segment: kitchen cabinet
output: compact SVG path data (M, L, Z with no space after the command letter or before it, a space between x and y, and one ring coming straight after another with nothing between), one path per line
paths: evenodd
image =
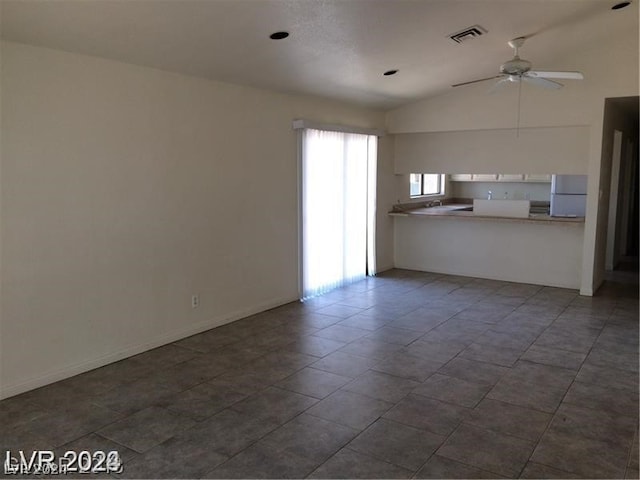
M498 178L498 174L473 174L473 181L486 182L492 182L497 180Z
M451 181L455 181L459 182L466 181L472 181L473 179L473 175L471 174L451 174L450 177Z
M472 182L470 181L479 182L485 182L496 181L499 175L496 174L450 174L450 180L456 182Z
M516 183L520 182L539 183L551 183L551 174L451 174L449 179L453 182L503 182L507 183L511 182Z
M522 182L524 178L524 174L499 174L498 176L498 180L500 181L507 182Z
M550 174L527 174L523 177L525 177L525 181L530 182L550 183L552 175Z

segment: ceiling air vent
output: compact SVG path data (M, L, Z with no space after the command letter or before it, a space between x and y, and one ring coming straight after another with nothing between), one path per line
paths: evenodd
M450 38L457 43L463 43L470 40L478 37L488 32L482 27L478 25L474 25L456 33L449 35L449 39Z

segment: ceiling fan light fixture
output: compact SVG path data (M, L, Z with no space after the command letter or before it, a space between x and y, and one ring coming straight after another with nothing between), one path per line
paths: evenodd
M614 10L618 10L626 7L630 5L632 3L629 1L623 1L612 6L611 9Z
M498 75L491 77L478 79L452 85L454 87L472 84L498 78L498 82L490 89L489 93L494 93L501 89L508 83L519 83L522 81L541 87L551 89L558 89L564 85L548 79L558 79L583 80L584 76L581 72L575 71L558 71L532 70L532 63L519 57L519 50L523 45L527 37L518 37L509 41L508 45L514 49L514 57L500 66Z
M285 31L279 31L272 33L269 37L270 39L275 40L280 40L289 37L289 33Z
M520 58L516 57L500 66L500 73L511 75L520 75L526 72L531 69L532 64L528 61Z

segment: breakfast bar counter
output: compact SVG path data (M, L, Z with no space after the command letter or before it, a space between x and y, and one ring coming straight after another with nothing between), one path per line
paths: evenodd
M584 228L584 218L552 217L545 213L547 204L532 203L528 208L535 213L521 212L522 217L479 215L471 210L479 206L479 201L465 200L428 207L423 204L397 204L389 214L394 217L395 266L400 268L483 278L577 289L580 285Z
M422 206L413 207L406 204L401 206L396 206L387 214L396 217L431 218L451 219L452 218L469 220L490 221L513 223L554 224L558 224L570 226L577 226L584 225L584 217L553 217L544 213L530 213L528 218L523 218L483 215L479 215L473 212L473 204L469 203L453 203L449 204L428 207Z

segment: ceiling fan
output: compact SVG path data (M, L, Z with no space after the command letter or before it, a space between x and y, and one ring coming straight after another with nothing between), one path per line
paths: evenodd
M494 93L509 83L522 81L545 88L554 89L562 88L563 84L549 79L562 79L581 80L585 78L581 72L571 71L547 71L531 70L532 66L530 62L519 57L519 50L523 45L526 37L518 37L508 42L508 45L514 49L514 57L500 66L500 74L495 76L465 82L452 85L452 87L463 86L497 78L501 79L490 89L490 93Z

